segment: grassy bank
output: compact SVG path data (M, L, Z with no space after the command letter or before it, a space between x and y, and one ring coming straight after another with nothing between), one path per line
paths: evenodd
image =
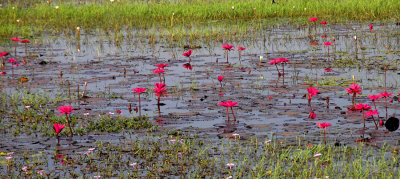
M4 3L0 12L2 26L0 29L0 36L25 35L32 35L45 31L56 32L73 31L78 26L84 29L100 28L106 31L114 31L126 28L147 28L155 26L170 28L179 25L179 26L190 27L195 24L213 21L219 21L256 20L263 19L272 20L278 18L286 18L294 22L307 23L309 17L315 16L330 22L339 22L348 20L355 21L373 21L380 20L385 21L389 20L396 21L400 15L400 1L394 0L303 0L289 0L285 1L279 0L274 4L269 1L258 0L254 1L206 1L202 0L186 1L162 1L158 2L150 1L124 1L116 2L104 1L100 2L96 1L90 1L84 4L79 4L75 1L55 1L48 3L40 3L33 0L27 2L24 1L24 5L16 3Z

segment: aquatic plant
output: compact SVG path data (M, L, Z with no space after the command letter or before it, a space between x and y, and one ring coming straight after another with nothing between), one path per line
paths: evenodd
M141 105L140 94L146 91L146 88L134 88L132 89L134 93L138 93L139 101L139 106L138 104L139 108L138 107L139 110L139 120L141 117Z
M371 100L373 103L375 110L376 108L377 110L376 105L375 103L381 99L381 95L370 95L366 96L370 99L368 100Z
M165 70L162 68L156 68L158 69L154 69L153 72L154 74L158 74L159 76L160 83L162 83L161 74L161 73L164 74Z
M315 119L317 117L316 112L315 114L312 110L309 114L308 118L313 119Z
M224 77L221 75L217 77L219 82L220 82L221 87L222 89L222 82Z
M360 86L361 85L359 85L355 83L352 84L348 87L350 88L346 88L347 92L347 94L353 94L352 99L352 103L355 104L355 98L357 94L361 95L362 90Z
M354 109L361 110L362 114L364 128L365 130L365 118L364 111L367 111L371 109L371 108L368 104L364 104L360 103L354 106L356 108Z
M232 114L234 118L235 122L236 120L233 110L233 107L239 106L237 105L237 101L229 101L229 100L225 102L220 102L219 105L222 106L226 107L227 114L227 118L229 122L229 108L231 108Z
M387 91L382 92L384 93L379 93L379 95L381 98L385 98L385 104L386 116L386 120L388 118L387 109L388 108L387 105L387 97L388 99L391 95L392 97L392 93L388 93Z
M281 63L280 59L272 59L274 60L270 60L269 64L271 65L275 65L276 69L278 73L278 77L282 76L281 75L281 74L277 66L278 63Z
M15 59L17 57L16 53L16 49L18 42L22 41L17 37L12 38L10 39L15 42L14 48L15 50Z
M192 50L188 50L188 51L182 54L184 56L189 58L189 64L191 62L191 58Z
M227 44L223 44L222 47L225 51L226 50L227 63L229 63L228 59L229 51L234 50L233 47L235 46L231 45L230 46L227 42Z
M58 123L54 123L53 126L54 131L55 129L57 140L57 144L59 144L59 134L62 130L63 128L64 130L65 125L63 124Z
M61 115L65 114L68 125L68 126L70 130L71 137L73 137L73 134L72 129L70 125L70 122L68 114L70 114L73 110L74 112L74 108L72 108L72 105L67 106L66 105L62 106L61 106L56 110L60 112L58 115Z
M309 87L307 88L308 94L308 103L311 107L311 101L312 97L317 95L319 92L319 90L314 87Z
M370 24L369 25L369 30L372 31L374 26L372 23Z
M163 96L166 92L166 85L163 83L154 83L155 87L153 90L153 91L157 96L158 98L157 103L159 107L160 104L160 100L161 96Z
M246 49L247 48L241 47L240 46L238 47L237 48L239 55L239 62L241 59L241 55L242 51Z
M373 120L377 130L378 128L378 126L374 118L375 115L379 115L379 114L378 110L374 109L376 110L369 110L365 115L365 117L370 117L371 116Z
M321 123L317 122L316 125L317 123L318 127L323 129L323 132L325 144L327 143L326 138L326 134L325 136L326 132L326 128L330 128L328 127L331 126L331 123L327 123L325 122Z
M192 70L193 68L193 67L190 63L187 63L183 64L183 67L189 70Z
M324 42L324 46L328 48L328 57L329 55L329 46L333 43L331 42Z
M27 44L31 42L30 41L25 39L26 40L22 40L21 43L23 43L25 46L25 56L28 56L27 51Z

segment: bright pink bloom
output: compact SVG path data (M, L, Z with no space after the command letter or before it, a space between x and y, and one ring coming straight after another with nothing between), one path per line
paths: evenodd
M155 65L156 67L164 69L163 68L169 65L167 64L159 64Z
M30 43L30 41L28 40L22 40L21 43Z
M18 42L22 41L17 37L15 37L10 39L13 41Z
M222 48L223 48L228 51L234 50L231 48L235 47L233 45L225 44L223 44Z
M392 93L388 93L387 91L382 92L384 93L379 93L380 96L384 98L388 98L388 97L392 96Z
M324 123L326 122L322 123L318 123L317 121L316 125L317 124L319 128L329 128L330 125L331 127L331 123Z
M134 88L132 89L134 93L135 92L139 94L140 94L146 91L146 88Z
M10 58L8 61L8 63L13 63L17 62L14 58Z
M161 96L165 94L166 90L166 85L163 83L154 83L155 87L153 90L154 92L155 93L159 96Z
M219 102L218 104L221 106L228 107L227 103L225 102Z
M320 23L324 25L328 24L327 23L327 21L321 21Z
M75 110L71 107L73 105L68 105L70 106L60 106L57 110L62 113L58 114L59 115L65 114L69 114L73 111Z
M313 22L315 22L319 19L316 17L312 17L308 19L310 20L308 21Z
M361 94L362 90L358 84L353 83L353 84L350 85L349 88L346 88L348 94Z
M188 51L182 54L183 56L190 57L192 53L192 50L188 50Z
M58 135L62 130L63 128L64 130L65 125L63 124L58 123L54 123L53 126L53 128Z
M156 68L158 69L154 69L153 72L153 73L157 74L156 73L158 74L166 72L165 71L165 70L161 68Z
M6 75L8 73L4 72L0 72L0 75Z
M218 81L221 82L222 82L222 81L224 77L221 75L222 76L218 76Z
M368 98L371 98L369 100L373 101L377 101L382 98L381 97L380 95L368 95Z
M313 119L315 119L317 117L316 113L315 113L311 111L309 114L308 118Z
M119 108L117 111L117 114L121 114L121 110Z
M369 30L372 31L373 29L373 24L369 24Z
M7 55L9 53L7 52L1 52L0 55L0 57L3 57Z
M272 65L276 64L281 63L281 60L279 59L274 59L272 60L268 60L270 61L269 64Z
M372 107L367 104L364 104L360 103L354 106L356 108L354 109L361 110L365 110L363 111L367 110L370 110L371 108Z
M307 90L309 94L309 97L311 100L312 96L316 96L319 91L319 90L313 87L309 87L308 89L307 87Z
M280 62L278 63L282 63L285 62L286 63L290 61L290 59L282 58L278 59Z
M247 48L241 47L237 47L238 51L241 51L246 49Z
M333 70L330 68L325 68L324 71L327 72L331 72Z
M326 46L329 46L333 43L331 42L324 42L325 47Z
M192 70L193 68L193 66L189 63L185 63L187 64L183 64L183 67L189 70Z
M376 115L374 116L378 115L379 115L379 114L378 110L369 110L365 115L365 117L373 116Z
M229 100L225 102L228 108L229 107L237 107L238 105L237 106L237 101L229 101Z

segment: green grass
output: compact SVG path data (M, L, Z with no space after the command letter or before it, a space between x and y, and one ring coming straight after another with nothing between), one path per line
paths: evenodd
M349 20L354 21L375 21L379 20L384 21L394 21L400 18L400 1L394 0L284 0L277 0L278 3L272 5L270 1L259 0L253 1L233 1L229 0L217 1L206 0L180 1L172 1L171 3L167 1L124 1L111 3L107 1L98 2L94 1L84 4L77 5L76 1L66 2L57 1L50 5L31 0L23 6L16 3L7 3L0 9L1 23L0 35L8 37L12 35L19 35L26 36L39 34L43 32L60 33L74 33L76 27L80 27L85 30L97 28L102 29L106 32L110 31L118 31L133 28L145 29L155 27L172 28L170 27L189 28L200 24L207 25L211 24L216 25L222 22L229 24L238 20L248 25L250 21L264 19L269 23L278 19L285 19L285 21L279 23L291 22L304 24L308 23L308 17L316 16L329 22L341 22ZM231 10L234 5L235 11ZM59 9L54 8L57 5Z
M378 150L361 143L355 146L313 145L305 143L289 144L284 141L273 140L268 144L262 139L253 138L243 141L236 139L222 139L217 141L206 138L201 138L195 135L172 135L147 133L143 136L136 136L132 139L126 139L118 143L100 142L74 152L66 154L58 150L41 152L27 152L14 154L13 159L9 162L1 157L0 162L0 169L5 172L1 172L0 177L5 178L9 177L13 178L18 176L41 177L36 171L45 170L45 176L52 178L90 177L97 176L104 178L169 178L175 176L184 176L190 178L202 178L206 177L217 178L225 178L229 176L236 178L324 178L328 176L332 178L399 178L399 170L398 165L400 157L396 148L385 145ZM90 147L95 147L94 153L84 154ZM232 169L228 168L227 163L234 163ZM25 172L20 169L25 166L29 169ZM135 169L128 164L137 163ZM320 158L314 156L321 153ZM55 167L49 167L50 162Z

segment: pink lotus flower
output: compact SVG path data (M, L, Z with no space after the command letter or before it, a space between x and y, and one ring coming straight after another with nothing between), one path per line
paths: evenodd
M371 108L368 104L364 104L360 103L356 105L355 104L355 108L358 110L370 110Z
M134 93L135 92L139 94L140 94L146 91L146 88L134 88L132 89Z
M30 41L28 40L23 40L19 42L23 43L30 43Z
M312 96L316 96L318 94L319 90L313 87L308 87L307 90L309 94L309 99L313 98L312 97Z
M183 67L189 70L192 70L193 68L193 67L190 63L187 63L183 64Z
M372 31L373 29L373 24L369 24L369 30Z
M219 105L222 106L226 107L227 111L227 117L229 122L229 107L231 108L232 114L234 118L235 122L236 120L233 110L233 107L237 107L238 105L237 106L237 101L229 101L229 100L225 102L220 102Z
M317 117L316 113L315 113L311 111L309 114L308 118L313 119L315 119Z
M73 111L75 110L71 107L73 105L68 105L70 106L60 106L57 110L62 113L57 114L60 115L65 114L69 114Z
M328 24L327 23L327 21L321 21L320 23L324 25Z
M326 122L322 123L317 122L316 124L317 124L319 128L324 128L322 129L329 128L330 125L331 127L331 123L324 123Z
M182 54L182 55L186 57L190 57L192 53L192 50L188 50L188 51Z
M387 91L382 92L384 93L379 93L379 95L383 98L388 98L393 95L391 94L393 93L388 93Z
M278 73L278 77L282 76L281 75L281 74L277 66L278 63L281 63L281 59L272 59L274 60L269 60L269 64L271 65L275 65L276 69Z
M378 101L382 98L381 97L380 95L368 95L368 98L371 98L368 100L374 101Z
M11 38L11 40L15 42L20 42L21 40L17 37Z
M219 77L218 75L218 80L220 83L222 89L222 81L224 77L221 75Z
M346 88L348 94L359 94L361 95L362 90L358 84L353 83L353 84L350 85L349 88Z
M223 44L222 47L223 48L227 51L227 63L229 63L228 59L229 51L233 50L235 49L231 49L235 46L227 44Z
M332 69L330 68L325 68L324 71L327 72L332 72Z
M64 129L65 125L63 124L58 123L54 123L53 126L53 128L57 134L57 137L59 133Z
M154 74L158 74L166 72L165 71L165 70L161 68L156 68L158 69L154 69L153 72Z
M243 47L238 46L240 47L237 47L238 51L241 51L247 49Z
M8 55L8 52L1 52L0 55L0 57L4 57L4 56Z
M313 22L315 22L319 19L316 17L312 17L308 19L310 20L308 21Z
M366 117L375 116L379 115L379 114L378 110L369 110L365 115Z
M331 42L324 42L325 47L326 46L329 46L333 43Z
M218 76L218 81L221 82L222 82L222 81L224 77L221 75L222 76Z
M270 61L269 64L271 65L275 65L282 62L281 61L280 59L274 59L272 60L268 60Z
M290 62L290 59L282 58L278 59L279 61L279 63L286 63Z
M8 61L8 63L13 63L17 62L14 58L10 58Z
M364 129L365 127L365 118L364 111L366 110L370 110L371 108L368 104L364 104L360 103L354 106L356 108L354 109L361 110L362 114Z
M166 87L164 86L167 86L163 83L154 83L155 87L153 90L155 94L156 92L157 96L161 96L164 95L165 91L166 93Z
M155 65L155 66L162 69L167 66L169 65L167 64L159 64Z
M121 110L119 108L117 111L117 114L121 114Z
M57 110L62 113L58 114L59 115L65 114L66 116L66 121L67 119L68 126L70 130L71 137L73 136L72 129L70 125L70 123L68 115L69 114L73 111L75 110L71 107L71 105L67 106L60 106Z
M223 43L222 48L223 48L228 51L234 50L232 49L234 46L235 45L224 44Z
M8 73L4 72L0 72L0 75L6 75Z

